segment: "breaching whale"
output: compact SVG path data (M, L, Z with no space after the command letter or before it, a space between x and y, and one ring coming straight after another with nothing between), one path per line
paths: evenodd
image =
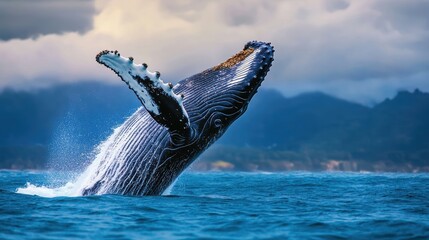
M147 64L136 64L132 57L127 58L123 57L116 51L102 51L96 57L96 61L114 71L128 86L137 96L143 105L119 127L105 143L106 150L98 155L95 162L90 166L92 173L81 190L83 195L104 194L143 195L161 195L175 179L206 149L221 136L234 121L243 114L252 98L272 65L274 50L270 43L251 41L246 44L244 49L222 63L209 69L180 81L174 86L170 83L165 83L161 80L159 72L149 72Z

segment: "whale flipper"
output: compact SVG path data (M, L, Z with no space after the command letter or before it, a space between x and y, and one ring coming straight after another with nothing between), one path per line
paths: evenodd
M156 122L165 127L175 136L183 138L190 134L190 121L187 113L183 105L183 95L178 95L173 92L173 86L171 83L165 84L160 78L160 72L151 72L147 70L147 64L135 64L132 57L127 58L123 57L116 51L110 51L106 50L99 53L96 57L97 62L104 65L112 70L128 85L130 89L134 91L140 101Z

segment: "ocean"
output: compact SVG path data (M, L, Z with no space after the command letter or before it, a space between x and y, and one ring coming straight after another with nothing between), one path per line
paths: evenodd
M429 239L429 174L318 172L252 173L230 172L185 172L163 196L135 197L130 196L108 195L80 197L68 197L51 195L49 189L63 185L70 180L72 174L63 172L0 171L0 239Z

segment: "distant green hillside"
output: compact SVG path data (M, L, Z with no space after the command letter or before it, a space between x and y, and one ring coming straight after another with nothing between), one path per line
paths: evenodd
M253 99L248 110L240 119L236 121L214 147L209 149L192 167L196 170L239 170L254 171L312 170L393 171L429 171L429 94L418 91L412 92L399 92L395 98L383 102L371 108L342 100L320 93L309 93L286 99L278 91L262 89ZM139 102L127 88L120 86L112 86L93 83L82 83L71 85L64 85L31 93L7 90L0 93L0 168L33 168L54 167L46 163L51 162L71 167L81 166L88 158L88 154L94 146L110 134L112 127L117 126L139 106Z
M200 158L212 162L224 159L243 169L241 157L246 154L250 166L256 167L260 170L285 170L289 169L310 170L318 170L331 169L361 171L429 171L429 94L417 90L412 93L404 91L398 93L395 98L386 100L371 108L348 102L319 93L310 93L291 98L285 98L280 94L274 91L263 91L252 104L247 112L225 135L220 142L221 146L215 151L209 151Z

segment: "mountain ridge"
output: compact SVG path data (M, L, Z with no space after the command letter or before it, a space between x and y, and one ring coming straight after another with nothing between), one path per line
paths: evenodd
M394 98L385 100L371 107L339 99L320 92L305 93L294 97L285 97L278 91L271 89L261 89L251 102L245 114L235 122L213 148L201 156L194 169L217 169L215 162L223 163L221 169L247 170L258 169L273 171L282 170L326 170L329 162L336 161L351 165L345 169L356 170L428 171L429 143L429 94L417 90L413 92L401 91ZM71 168L82 165L96 144L105 139L111 133L112 128L122 123L140 104L127 89L119 86L88 82L85 83L62 85L33 92L23 92L8 90L0 92L0 168L41 168L50 167L50 162L61 161L66 158L72 160ZM248 156L249 151L261 157ZM398 167L381 166L385 164ZM253 160L246 160L243 156Z

